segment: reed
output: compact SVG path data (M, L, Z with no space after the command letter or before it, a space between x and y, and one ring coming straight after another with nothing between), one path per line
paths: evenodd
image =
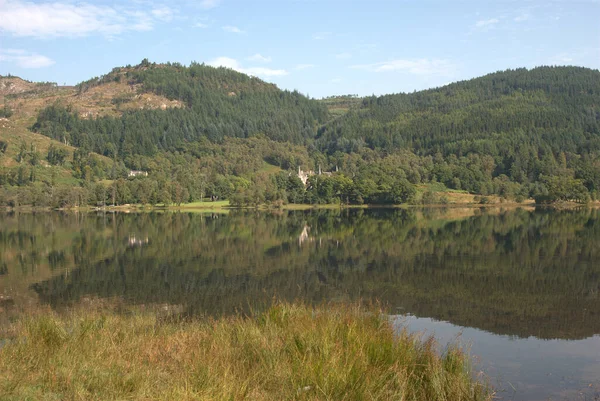
M10 340L0 350L0 399L5 400L348 400L488 400L492 398L491 390L469 372L469 358L459 347L451 346L441 353L434 339L393 329L387 316L377 311L356 306L329 305L316 308L295 304L278 304L252 317L238 316L189 320L159 319L153 313L75 312L68 315L44 314L23 318L15 323Z

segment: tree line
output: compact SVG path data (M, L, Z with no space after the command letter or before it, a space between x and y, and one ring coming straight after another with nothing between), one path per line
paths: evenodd
M431 191L418 190L419 186L460 190L484 196L495 195L517 201L532 197L542 203L568 200L585 203L600 196L600 72L578 67L548 67L504 71L426 91L375 97L315 100L225 68L215 68L193 63L188 67L177 64L157 65L144 60L139 66L115 69L105 76L78 85L80 92L113 80L125 81L146 91L183 102L187 107L162 110L130 110L117 117L82 118L74 108L55 104L41 110L32 130L78 148L72 157L55 146L52 154L37 156L28 148L19 153L19 167L0 175L0 182L13 187L31 186L42 160L69 169L81 188L89 190L90 182L126 180L129 169L149 172L148 186L160 188L153 196L140 195L144 191L129 183L131 196L122 196L119 202L149 199L176 202L172 192L187 194L187 202L211 195L241 205L263 203L369 203L444 202ZM333 172L311 178L305 187L294 178L297 169ZM345 115L328 114L326 104L345 104L352 100ZM113 162L100 162L93 154L103 155ZM102 201L89 195L93 203Z

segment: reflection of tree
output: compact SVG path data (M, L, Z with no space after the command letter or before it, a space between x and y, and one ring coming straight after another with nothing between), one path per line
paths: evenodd
M451 221L434 212L424 217L407 210L344 210L329 211L286 212L278 214L239 212L216 219L194 214L154 214L102 216L89 215L78 222L47 217L33 222L27 216L20 226L38 230L38 226L52 221L58 232L78 232L70 240L70 246L52 253L52 263L62 266L73 260L78 268L33 285L41 300L55 307L77 301L85 296L120 297L131 303L167 303L184 305L190 313L228 313L264 306L275 297L320 302L325 300L378 299L392 307L402 307L404 311L505 334L546 338L580 338L600 332L600 267L596 262L600 257L600 212L592 210L552 212L515 211L496 214L482 214ZM30 232L6 230L0 230L0 247L30 248L31 238L39 249L47 240ZM130 232L150 240L142 247L128 247ZM297 244L306 226L310 228L311 241Z

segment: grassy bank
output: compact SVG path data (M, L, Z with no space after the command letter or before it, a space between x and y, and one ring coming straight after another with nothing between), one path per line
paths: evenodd
M359 308L335 306L315 310L304 306L278 305L252 318L234 317L180 321L157 319L156 315L143 313L119 314L111 312L75 313L66 317L46 314L24 318L15 324L10 333L12 338L0 350L0 400L68 400L157 399L242 400L482 400L492 398L483 385L473 380L468 368L468 357L456 348L449 348L440 356L435 341L403 332L395 333L386 317L378 313L367 313Z

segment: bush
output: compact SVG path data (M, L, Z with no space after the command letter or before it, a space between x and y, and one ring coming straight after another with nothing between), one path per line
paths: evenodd
M434 204L437 202L437 197L435 193L431 191L428 191L424 192L421 199L421 203L425 205Z
M0 118L10 118L13 114L12 110L11 109L10 110L6 104L1 110L0 108Z

